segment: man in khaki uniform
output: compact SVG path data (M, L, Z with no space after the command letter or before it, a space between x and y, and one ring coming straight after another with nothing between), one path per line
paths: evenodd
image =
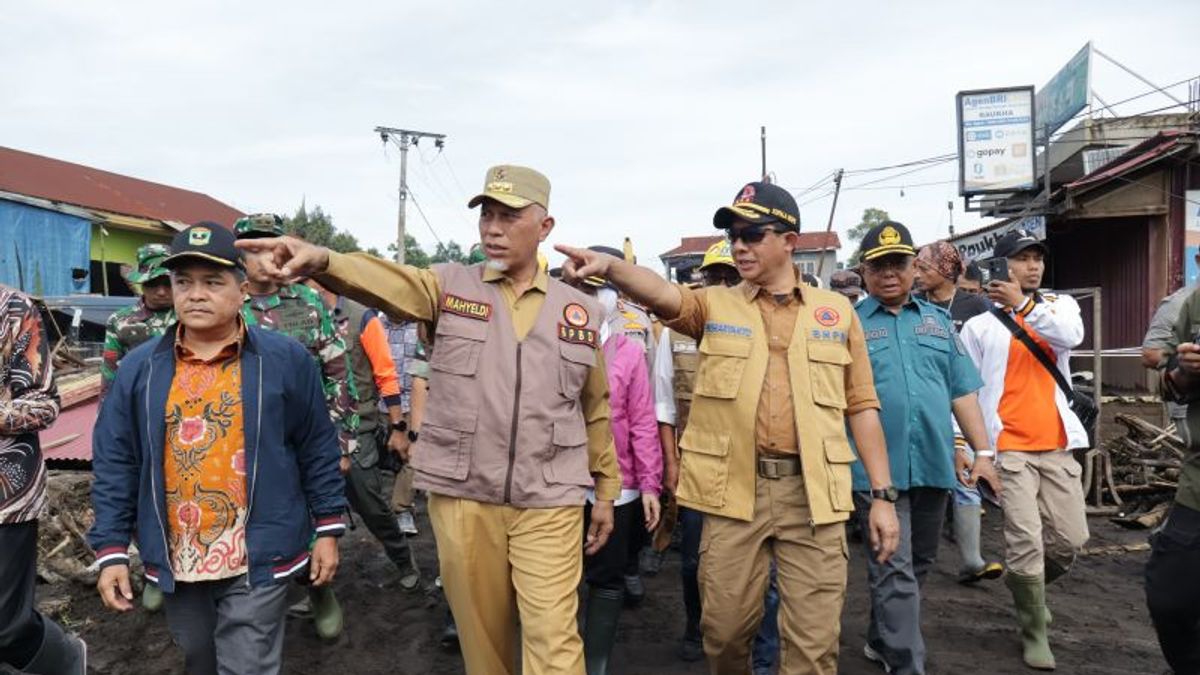
M550 184L542 174L522 166L500 166L489 169L483 191L468 204L480 207L479 230L487 262L471 266L447 264L428 271L387 262L365 254L342 255L290 238L238 242L246 250L272 253L277 277L312 275L325 287L396 317L435 325L428 404L411 457L417 488L427 490L444 585L458 627L467 673L483 675L515 672L514 639L519 613L524 675L584 673L582 643L575 621L583 552L579 545L586 489L594 486L597 495L584 548L590 554L602 547L613 527L613 500L622 489L609 423L608 386L598 335L603 313L593 299L549 276L537 263L537 248L555 226L547 211Z
M635 300L644 303L673 329L698 340L700 357L688 425L680 439L681 471L677 495L680 505L705 512L700 569L704 646L712 673L749 673L750 642L761 618L770 562L776 561L781 599L780 629L783 640L779 673L836 673L840 615L845 594L848 552L843 524L853 510L850 464L856 460L845 433L847 419L871 482L870 538L877 557L885 561L897 547L898 526L883 434L861 324L844 296L803 285L790 259L798 240L799 213L792 195L772 184L752 183L742 188L733 205L716 211L714 226L727 230L742 283L732 288L716 287L694 290L668 283L653 272L598 253L563 246L565 277L604 276Z

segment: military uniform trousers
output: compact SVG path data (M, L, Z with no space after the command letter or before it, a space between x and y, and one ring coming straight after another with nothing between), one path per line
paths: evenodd
M376 431L358 434L358 449L351 461L351 466L346 478L346 496L352 508L361 518L369 531L383 546L388 557L403 574L417 568L407 538L400 530L390 504L384 492L384 482L379 463L379 453L388 451L381 449Z
M751 643L761 623L772 558L776 563L780 602L779 629L781 639L778 672L782 675L836 675L840 621L847 583L848 551L843 521L819 526L810 523L811 516L803 479L799 475L772 479L757 477L753 520L749 522L706 514L701 538L699 580L702 599L702 629L705 652L713 675L743 675L750 672Z
M427 504L436 539L442 583L459 632L465 668L468 675L499 675L517 673L515 658L517 620L519 615L523 675L582 675L584 671L583 646L576 621L583 555L580 534L583 524L583 507L525 508L494 504L430 493Z

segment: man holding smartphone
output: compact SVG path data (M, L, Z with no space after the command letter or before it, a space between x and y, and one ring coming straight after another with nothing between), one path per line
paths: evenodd
M1006 323L1021 331L1051 360L1068 383L1070 351L1084 340L1084 328L1078 305L1072 296L1039 291L1045 270L1046 244L1027 232L1018 229L1002 237L995 246L995 257L1007 260L1010 281L991 279L983 288L997 307L965 322L961 335L964 345L981 372L985 384L979 395L992 445L999 450L998 471L1004 492L1007 583L1013 595L1021 631L1025 663L1031 668L1049 670L1056 666L1047 635L1050 617L1045 598L1045 586L1065 574L1089 536L1080 476L1083 470L1070 451L1088 446L1088 435L1049 369Z

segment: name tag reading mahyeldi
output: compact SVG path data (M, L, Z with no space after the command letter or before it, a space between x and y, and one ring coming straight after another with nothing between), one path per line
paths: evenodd
M441 310L447 312L468 318L483 321L489 321L492 314L492 307L489 303L471 300L449 294L445 294L441 304Z
M598 344L598 338L597 331L590 329L579 327L569 326L560 322L558 325L558 335L560 340L570 343L588 345L596 348Z

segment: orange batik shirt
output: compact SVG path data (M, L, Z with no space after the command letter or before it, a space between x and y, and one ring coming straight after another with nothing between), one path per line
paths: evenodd
M170 563L176 581L195 582L230 578L247 573L245 534L247 506L240 353L244 331L210 360L201 360L183 344L183 330L179 328L176 343L176 369L166 406L166 446L163 451Z

